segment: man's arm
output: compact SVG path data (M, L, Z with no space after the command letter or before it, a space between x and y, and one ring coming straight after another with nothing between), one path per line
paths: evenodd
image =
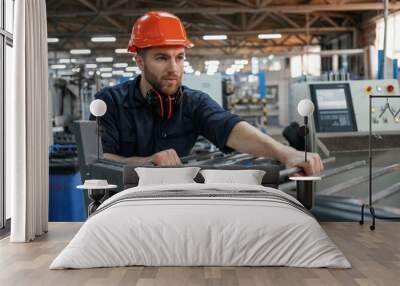
M180 165L182 164L179 157L174 149L167 149L146 157L125 157L118 155L110 153L104 153L103 156L104 159L115 161L127 164L138 165L147 165L154 164L160 166L165 166Z
M268 157L276 159L283 163L288 167L298 166L303 168L306 175L311 176L320 173L324 168L321 160L318 154L313 153L309 153L307 162L304 162L304 152L298 151L291 147L283 145L269 136L263 133L253 126L246 122L243 121L236 124L233 128L228 138L226 145L240 152L249 154L260 157Z

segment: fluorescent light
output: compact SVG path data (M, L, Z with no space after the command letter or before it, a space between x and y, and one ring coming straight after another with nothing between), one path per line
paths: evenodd
M55 64L50 66L52 70L53 69L65 69L66 67L66 65L64 64Z
M203 38L203 40L225 40L227 39L227 35L204 35Z
M61 63L66 64L71 62L71 60L66 58L61 58L63 59L59 59L59 63Z
M71 49L70 52L72 54L91 54L91 50L89 49Z
M101 71L99 72L111 72L112 70L112 68L110 67L102 67L98 69Z
M58 43L59 42L59 38L47 38L47 42L50 43Z
M225 73L228 75L232 75L236 72L235 71L233 68L230 68L226 69Z
M116 75L121 75L125 72L122 70L115 70L111 72L113 73L111 74Z
M130 72L126 72L122 74L124 78L125 77L133 77L134 75L135 74Z
M205 65L208 66L218 66L220 62L217 60L208 60L210 61L205 61Z
M88 69L93 69L97 68L97 64L87 64L84 66Z
M115 49L115 53L120 54L129 53L127 49L119 48L120 49Z
M112 73L102 73L101 76L103 78L111 78L112 77Z
M111 62L113 61L113 57L97 57L96 60L96 62Z
M92 37L91 40L93 42L114 42L116 41L116 37L110 36L106 36L102 37Z
M113 66L117 68L124 68L128 67L128 64L126 63L115 63Z
M259 34L258 37L260 39L278 39L282 37L282 35L280 34Z
M246 65L248 64L248 60L235 60L234 62L235 64Z
M125 70L128 72L138 72L139 70L139 68L137 67L127 67Z

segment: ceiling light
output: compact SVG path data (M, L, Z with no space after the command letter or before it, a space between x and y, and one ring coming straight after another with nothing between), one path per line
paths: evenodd
M124 68L128 67L128 64L126 63L115 63L113 66L117 68Z
M64 64L55 64L50 66L52 70L53 69L65 69L66 67L66 65Z
M99 72L111 72L112 70L112 68L110 67L102 67L98 69L101 71Z
M117 75L121 75L125 72L122 70L115 70L111 72L113 73L111 74Z
M97 64L87 64L84 66L88 69L93 69L97 68Z
M91 50L89 49L71 49L70 52L72 54L91 54Z
M93 76L94 75L94 71L89 71L88 74L89 76Z
M235 60L234 62L235 64L246 65L248 64L248 60Z
M228 75L232 75L236 72L235 71L233 68L230 68L226 69L225 73Z
M218 66L220 62L217 60L208 60L210 61L205 61L205 65L208 66Z
M112 73L102 73L101 76L103 78L111 78L112 77Z
M47 42L50 43L58 43L59 42L59 38L47 38Z
M122 74L124 78L125 77L129 77L127 78L132 77L135 76L133 75L135 74L130 72L126 72Z
M125 70L128 72L138 72L139 70L139 68L137 67L127 67Z
M107 36L103 37L92 37L91 40L93 42L114 42L116 41L116 37L110 36Z
M120 49L115 49L115 53L120 54L129 53L127 49L119 48Z
M203 40L225 40L227 39L227 35L204 35L203 38Z
M61 58L63 59L59 59L59 63L61 63L66 64L71 62L71 60L66 58Z
M96 60L96 62L111 62L113 61L113 57L97 57Z
M258 37L260 39L278 39L282 37L282 35L280 34L259 34Z

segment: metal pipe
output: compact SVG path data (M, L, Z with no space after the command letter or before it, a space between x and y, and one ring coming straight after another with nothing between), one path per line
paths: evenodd
M383 79L386 79L386 66L387 48L387 29L388 11L388 0L384 0L384 27L383 52L383 61L382 65L383 73Z
M291 168L285 169L281 171L280 172L279 174L280 180L285 178L291 175L302 171L303 169L299 167L295 167ZM336 159L335 157L331 157L322 160L323 164L326 164L331 163L336 161Z
M395 171L400 171L400 165L398 164L395 164L388 166L375 171L370 174L366 176L361 176L348 181L336 185L330 188L328 188L317 193L319 195L331 195L338 192L359 184L369 180L371 175L371 181L372 183L372 179L381 176L388 174ZM372 196L370 191L370 206L372 203Z
M215 152L210 152L203 154L194 154L192 155L184 156L180 158L182 162L188 162L192 160L196 160L196 161L208 159L208 158L224 154L220 151L213 151Z
M374 203L391 195L399 191L400 189L400 182L391 186L380 191L372 196L372 202ZM363 199L366 201L367 201L369 197L367 197Z
M237 159L233 159L226 161L222 163L216 164L213 165L217 167L219 166L223 166L236 165L243 162L243 161L247 161L255 158L257 157L250 155L246 155L248 156L244 156Z
M333 176L353 169L366 165L366 160L361 160L363 161L359 161L339 167L325 171L324 173L320 175L321 179ZM296 182L292 181L290 182L284 183L279 185L279 189L283 191L288 192L295 189L296 187ZM334 158L327 158L330 159L336 159Z

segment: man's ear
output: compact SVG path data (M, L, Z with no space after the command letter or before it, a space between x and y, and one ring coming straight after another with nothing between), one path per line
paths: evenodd
M138 66L141 71L143 71L144 67L144 61L142 57L138 55L136 55L135 58L136 65Z

